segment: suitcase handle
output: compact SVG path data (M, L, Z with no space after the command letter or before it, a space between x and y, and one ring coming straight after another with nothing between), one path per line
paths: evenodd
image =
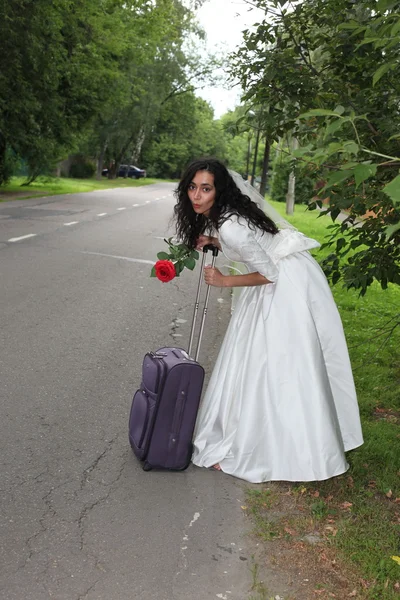
M212 251L213 256L218 256L219 251L218 247L212 244L208 244L203 247L203 253L207 253L209 250Z
M195 328L199 306L199 301L204 268L207 252L212 250L213 257L211 266L214 267L219 251L218 247L212 244L208 244L203 247L203 255L197 291L192 323L189 341L188 354L191 355ZM201 342L202 338L207 311L210 291L210 287L208 284L207 290L201 323L198 342L195 357L196 362L199 355Z

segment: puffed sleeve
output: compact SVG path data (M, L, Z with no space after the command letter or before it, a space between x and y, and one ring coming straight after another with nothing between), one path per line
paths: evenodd
M278 278L279 270L277 263L273 261L267 250L269 237L273 238L273 235L266 232L257 232L253 230L244 219L234 215L226 220L221 226L219 233L219 237L223 250L228 257L246 264L250 272L258 272L272 282L276 282Z

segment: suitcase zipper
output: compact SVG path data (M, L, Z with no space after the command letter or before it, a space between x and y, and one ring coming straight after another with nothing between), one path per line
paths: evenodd
M182 378L180 389L181 388L187 388L185 389L181 389L177 403L173 421L171 429L171 443L170 448L176 447L177 442L179 437L179 433L181 428L185 406L187 399L188 383L187 376Z

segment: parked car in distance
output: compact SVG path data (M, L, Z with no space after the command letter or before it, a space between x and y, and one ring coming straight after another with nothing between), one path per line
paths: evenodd
M128 177L137 179L146 177L146 170L137 167L133 165L129 165L121 164L119 168L118 175L116 176L126 178ZM106 168L102 170L102 176L108 176L108 170L110 169Z

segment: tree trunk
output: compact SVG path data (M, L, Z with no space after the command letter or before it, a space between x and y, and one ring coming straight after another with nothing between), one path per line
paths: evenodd
M109 171L108 178L111 179L115 179L117 176L121 162L124 158L130 145L135 137L133 133L115 157L114 163Z
M270 144L268 139L266 137L265 144L264 158L263 161L262 174L260 188L260 193L263 197L265 196L268 178L269 161L270 153Z
M0 131L0 185L1 185L7 182L8 178L8 176L6 166L6 142L4 136L3 136Z
M288 192L286 196L286 214L291 215L294 213L295 199L295 183L296 179L294 171L292 171L289 176L288 185ZM298 147L298 141L296 138L292 138L291 147L292 145L292 150L296 150Z
M251 134L249 134L248 137L247 159L246 166L246 181L248 181L249 175L250 160L251 154Z
M254 157L252 173L251 180L251 185L254 186L255 178L255 174L257 163L258 154L258 150L260 134L260 129L258 128L257 132L255 148L255 153Z
M104 157L107 147L107 140L103 145L99 155L97 159L96 178L97 180L101 179L102 175L102 171L103 167Z
M119 169L120 163L114 162L110 167L108 171L108 179L116 179Z
M288 186L288 192L286 196L286 214L291 215L294 213L295 195L295 175L293 170L289 175Z
M134 150L132 154L131 161L133 165L137 165L139 161L140 156L142 148L145 138L145 130L142 126L138 134L137 139Z

